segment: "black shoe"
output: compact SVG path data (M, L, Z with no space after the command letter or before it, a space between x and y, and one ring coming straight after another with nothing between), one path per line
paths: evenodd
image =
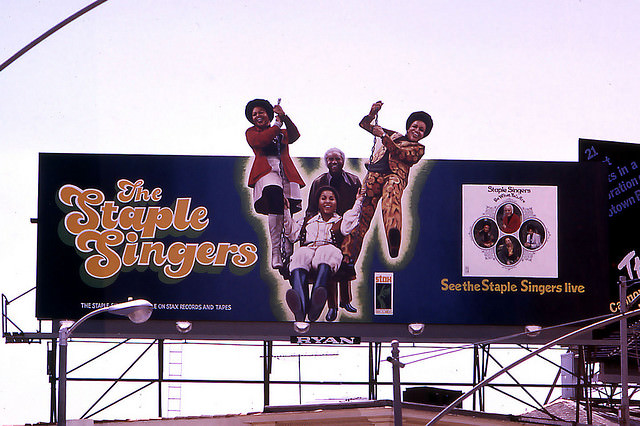
M357 308L356 308L350 303L344 303L346 304L340 303L340 305L339 306L344 309L348 312L352 313L356 313L357 312Z
M335 308L329 308L325 317L326 321L331 322L335 321L337 317L337 309Z
M388 244L390 257L394 258L398 257L400 245L401 239L401 235L399 229L393 228L389 230L387 238L388 240Z
M318 287L312 291L309 309L308 314L309 321L313 322L317 320L320 316L324 308L327 298L327 290L323 287Z
M301 322L305 320L305 314L302 302L299 295L293 289L289 289L286 293L285 299L288 306L291 311L294 315L295 320Z

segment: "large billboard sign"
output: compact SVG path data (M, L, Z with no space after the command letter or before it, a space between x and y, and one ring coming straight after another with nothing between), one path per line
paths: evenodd
M302 180L300 207L283 200L293 214L274 219L254 202L257 189L250 186L253 158L241 157L59 154L40 154L39 173L37 299L37 318L77 318L93 309L132 298L145 298L154 304L153 318L161 320L279 322L296 320L302 300L304 320L333 323L392 324L419 322L429 324L549 325L589 317L608 311L607 227L606 196L606 171L599 162L561 163L420 160L411 169L406 186L395 201L384 198L371 208L371 194L364 192L352 210L337 216L332 192L324 189L313 198L319 212L305 215L313 181L328 170L322 159L293 159ZM369 188L365 160L352 160L343 168ZM342 262L344 252L352 255L352 263ZM362 228L362 217L368 215L371 222ZM275 260L280 253L282 268ZM305 278L299 286L300 270Z
M603 164L607 171L607 181L608 185L604 210L607 216L610 239L608 258L610 291L608 302L608 310L613 313L619 311L619 297L618 288L616 284L621 276L629 280L637 280L640 276L640 227L638 227L638 219L640 211L640 145L628 143L580 139L580 161ZM628 298L629 302L638 295L640 291L637 286L630 289Z

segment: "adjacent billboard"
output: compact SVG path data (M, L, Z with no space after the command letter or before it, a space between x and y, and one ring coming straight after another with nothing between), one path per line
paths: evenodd
M637 280L640 276L640 229L637 224L640 211L640 145L636 144L617 142L586 139L580 139L580 161L587 163L598 163L607 169L607 185L606 203L603 207L607 217L610 239L608 255L608 262L609 266L608 277L610 292L607 300L609 312L619 312L619 292L617 284L621 276L629 280ZM640 290L636 286L629 289L628 302L640 294Z
M161 320L278 322L295 320L302 300L304 320L333 323L392 324L409 323L479 325L557 324L608 312L609 290L606 196L606 171L600 162L560 163L421 160L411 168L404 191L374 199L364 159L346 162L344 182L357 176L368 190L356 197L355 210L340 211L330 197L341 199L323 186L310 197L312 184L328 172L324 160L313 158L293 159L301 180L298 207L288 193L283 205L293 214L273 219L255 201L257 188L250 186L253 158L240 157L68 154L41 154L39 164L37 318L77 318L95 308L133 298L145 298L154 304L153 318ZM311 198L319 210L305 214ZM306 279L296 290L301 269ZM327 279L322 286L316 285L326 272ZM363 216L371 222L362 227ZM283 266L276 263L279 251ZM306 299L297 299L300 290Z

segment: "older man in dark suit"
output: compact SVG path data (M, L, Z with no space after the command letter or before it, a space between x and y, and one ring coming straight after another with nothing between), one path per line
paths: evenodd
M331 148L325 154L325 161L328 171L317 177L311 185L307 210L305 215L310 216L317 214L318 210L318 198L317 194L318 189L328 185L335 188L338 193L338 198L337 213L341 216L348 210L353 207L358 193L361 187L360 179L354 174L344 171L345 155L342 151L336 148ZM358 311L351 303L352 297L350 283L347 279L342 279L337 283L334 281L328 284L328 299L327 297L328 311L326 317L326 321L333 321L337 318L338 302L338 283L340 291L340 301L339 306L349 312L354 313Z

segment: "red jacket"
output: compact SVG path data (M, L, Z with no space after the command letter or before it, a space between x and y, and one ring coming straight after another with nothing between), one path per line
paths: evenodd
M297 183L303 188L305 184L298 172L288 152L289 139L286 129L281 129L275 125L265 129L261 129L255 126L249 128L246 132L246 138L254 153L255 157L250 173L248 183L248 187L254 187L257 181L272 170L263 151L272 144L274 139L279 133L283 133L283 139L280 146L282 164L287 179L291 182Z

